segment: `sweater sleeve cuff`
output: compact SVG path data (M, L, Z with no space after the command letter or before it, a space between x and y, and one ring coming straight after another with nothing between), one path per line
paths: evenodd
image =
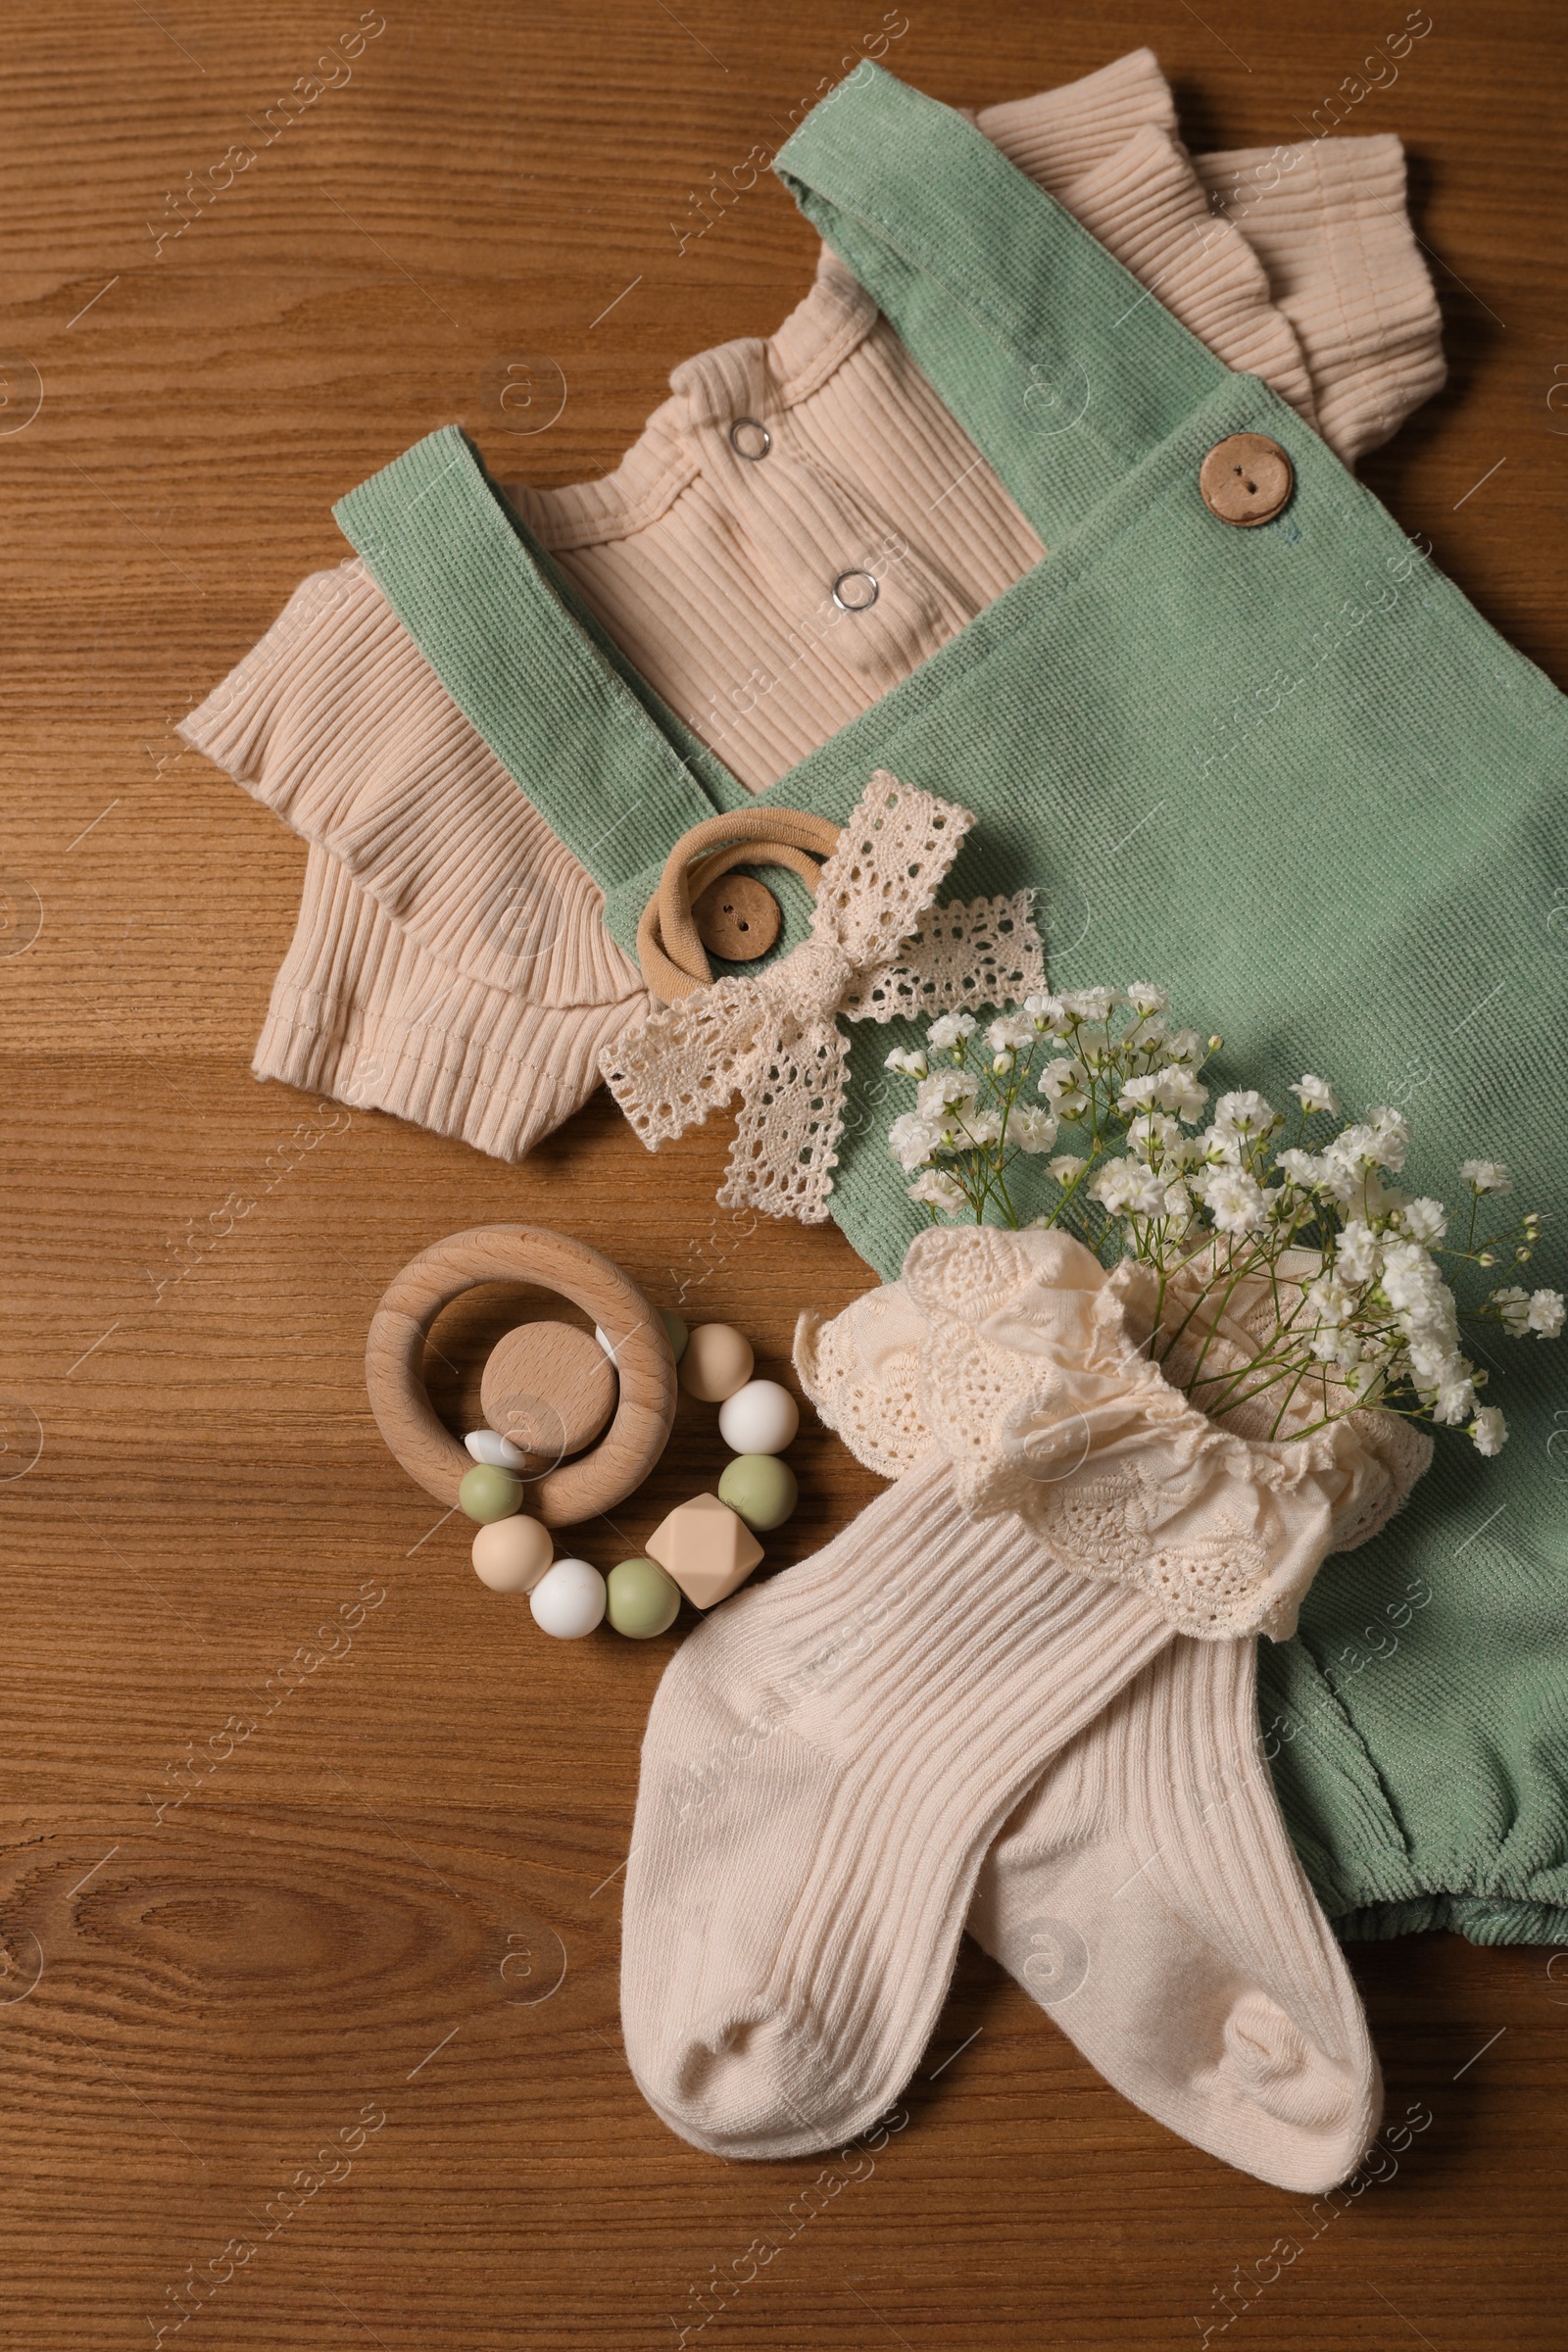
M312 845L296 933L278 975L252 1066L255 1074L412 1121L504 1160L515 1161L580 1107L599 1084L598 1053L648 1010L642 993L614 1002L543 1007L508 991L452 972L399 927L323 848Z
M1239 228L1266 267L1276 302L1297 329L1315 387L1320 430L1347 464L1382 444L1446 381L1440 316L1433 284L1407 217L1405 157L1397 136L1387 133L1199 156L1194 167L1212 204Z
M616 1002L642 991L634 966L603 932L603 894L455 706L360 562L306 580L263 641L181 725L180 733L309 842L326 849L406 933L455 975L500 988L539 1007Z
M982 110L975 119L978 127L1019 170L1054 195L1117 152L1139 130L1149 124L1174 135L1178 126L1172 95L1152 51L1146 46L1072 83L1019 100L1002 103Z

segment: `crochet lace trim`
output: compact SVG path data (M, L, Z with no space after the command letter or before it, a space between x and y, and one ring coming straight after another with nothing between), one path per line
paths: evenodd
M742 1099L719 1203L815 1223L827 1219L843 1125L848 1043L836 1015L880 1023L1016 999L1045 986L1043 952L1031 915L1033 894L936 906L930 903L974 819L967 812L878 769L820 870L810 938L750 978L727 976L660 1011L606 1049L600 1064L612 1093L645 1145L654 1151L739 1095Z

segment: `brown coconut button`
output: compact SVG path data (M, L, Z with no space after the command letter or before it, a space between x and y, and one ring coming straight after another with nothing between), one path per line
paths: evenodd
M692 914L698 934L709 953L728 961L748 961L762 956L775 942L781 926L781 911L772 894L759 879L734 871L720 876L693 902Z
M1210 449L1202 463L1199 477L1200 493L1209 511L1222 520L1237 527L1251 527L1271 521L1288 504L1294 485L1294 472L1286 452L1269 437L1250 432L1228 436Z
M613 1368L594 1338L573 1326L543 1320L519 1326L497 1343L486 1362L481 1381L481 1403L488 1427L520 1447L528 1456L532 1476L584 1449L600 1433L616 1405L617 1386Z

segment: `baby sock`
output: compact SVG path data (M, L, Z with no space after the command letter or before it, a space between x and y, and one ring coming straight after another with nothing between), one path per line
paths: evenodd
M1142 1593L1057 1570L1015 1516L972 1521L956 1500L949 1466L932 1456L891 1488L816 1556L728 1602L684 1644L665 1672L650 1714L625 1889L621 2015L630 2068L652 2106L683 2137L721 2156L782 2157L838 2144L872 2123L907 2082L937 2021L984 1852L1048 1762L1177 1636Z
M1293 1851L1259 1747L1255 1707L1256 1643L1250 1639L1210 1642L1177 1636L1054 1763L1017 1810L982 1866L968 1926L1114 2087L1186 2139L1245 2171L1297 2192L1323 2191L1355 2169L1378 2126L1382 2088L1359 1999L1338 1945Z

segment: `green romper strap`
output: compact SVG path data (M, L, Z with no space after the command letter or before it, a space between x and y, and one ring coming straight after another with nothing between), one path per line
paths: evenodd
M1231 372L1061 207L962 117L866 61L816 107L775 158L775 170L803 211L873 297L1050 547L1088 517L1119 481L1232 377Z
M662 864L672 842L693 825L751 798L648 687L590 614L553 561L490 482L478 454L459 426L448 426L422 439L336 505L335 518L446 690L553 829L607 891Z

